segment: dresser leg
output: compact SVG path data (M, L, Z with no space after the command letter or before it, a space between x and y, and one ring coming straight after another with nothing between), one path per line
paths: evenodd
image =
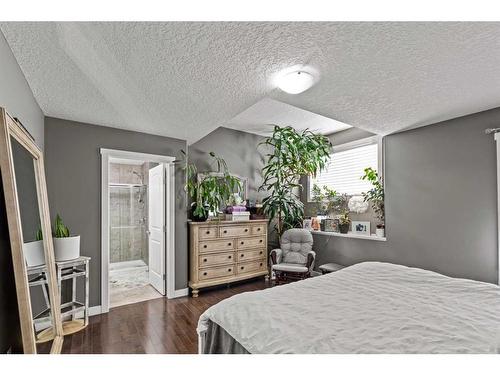
M197 289L193 289L192 292L192 296L193 298L197 298L198 296L199 290Z

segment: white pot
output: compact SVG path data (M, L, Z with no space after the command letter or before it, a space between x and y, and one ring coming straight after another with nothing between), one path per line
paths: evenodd
M58 238L53 238L55 258L55 261L58 262L67 261L77 259L80 255L80 236L70 236L72 237Z
M376 228L376 236L381 237L385 237L385 228Z
M29 242L23 244L23 251L25 260L28 267L37 266L45 264L45 257L44 253L43 240Z

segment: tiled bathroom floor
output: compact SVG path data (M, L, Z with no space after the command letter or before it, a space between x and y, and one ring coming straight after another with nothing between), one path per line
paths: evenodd
M110 295L110 308L157 298L164 297L149 284L148 271L148 266L141 260L112 263L110 265L109 291Z

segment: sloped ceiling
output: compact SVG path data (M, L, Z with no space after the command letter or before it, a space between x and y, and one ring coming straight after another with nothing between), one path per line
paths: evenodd
M5 35L45 115L184 139L192 143L220 126L234 126L229 122L257 102L267 98L379 134L386 134L500 106L500 23L179 23L0 23L0 28ZM306 64L319 72L319 81L313 88L299 95L288 95L275 87L274 76L284 68ZM243 131L250 131L241 123Z

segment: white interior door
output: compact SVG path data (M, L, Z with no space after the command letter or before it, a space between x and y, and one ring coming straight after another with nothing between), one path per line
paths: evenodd
M165 295L165 238L165 166L161 164L149 170L148 201L148 234L149 256L149 283L163 295Z

